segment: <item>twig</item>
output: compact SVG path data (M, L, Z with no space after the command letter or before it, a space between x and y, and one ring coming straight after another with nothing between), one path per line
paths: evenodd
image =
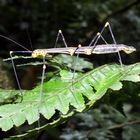
M103 21L103 24L105 22L110 18L115 16L116 15L120 14L121 12L121 14L125 12L131 8L132 7L139 4L140 2L140 0L137 0L129 4L124 7L121 8L107 16Z
M129 121L131 122L124 123L117 125L111 126L113 127L108 128L109 130L116 129L124 127L128 125L131 125L140 123L140 120L135 120L133 121Z

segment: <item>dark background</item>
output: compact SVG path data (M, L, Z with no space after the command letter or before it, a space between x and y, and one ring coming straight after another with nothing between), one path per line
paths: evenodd
M62 0L44 0L37 1L29 0L0 0L0 34L10 38L19 43L23 45L30 50L33 50L37 48L53 48L54 46L56 37L59 29L62 30L67 42L68 46L76 46L79 44L88 45L97 32L101 30L106 22L110 22L112 29L116 39L117 43L120 43L134 46L138 51L134 53L129 55L122 53L122 59L124 64L130 64L139 61L139 49L140 43L139 39L140 33L140 9L140 0L116 0L118 1L110 0L106 1L102 0L68 0L70 1ZM2 59L9 57L9 51L24 50L24 49L9 41L3 38L0 38L0 55ZM109 54L111 55L100 55L90 56L90 60L94 63L95 66L101 65L107 63L114 62L118 63L118 57L115 55ZM107 28L103 35L109 43L113 43ZM34 71L36 76L36 71L33 67L29 73L34 73ZM30 89L30 86L23 86L23 88ZM21 59L18 63L23 63Z
M73 0L66 1L66 0L50 0L31 1L23 0L22 1L16 0L1 0L0 5L0 34L7 36L21 44L32 50L31 48L29 36L30 36L33 48L41 48L54 47L55 40L58 30L61 29L66 39L68 46L76 46L80 43L83 45L88 45L97 32L101 30L101 29L108 20L111 25L116 38L117 42L134 46L134 47L139 48L140 20L140 4L139 0L119 0L115 1L111 0L107 1L99 0L81 0L77 1ZM8 54L8 51L13 50L24 50L16 45L2 38L0 40L1 49L0 54L3 55ZM104 34L108 41L109 36L108 32ZM7 50L4 54L3 50Z
M133 46L138 50L132 54L128 55L121 53L123 62L125 64L130 64L134 63L139 62L140 57L139 53L140 43L140 0L107 0L109 1L101 0L37 0L39 1L31 0L0 0L0 34L10 38L23 45L26 46L29 50L33 50L37 48L53 48L54 46L58 30L61 29L66 39L68 46L77 46L79 43L83 45L88 45L97 32L101 30L107 21L110 23L117 42L120 43ZM35 84L32 83L36 81L37 74L39 70L34 67L30 67L25 70L25 67L21 73L20 71L19 77L22 87L22 88L29 89ZM9 51L25 50L24 49L7 40L3 38L0 38L0 58L3 59L9 57ZM114 62L118 63L118 58L114 55L95 55L95 57L91 56L88 57L95 66L101 65L107 63ZM112 43L110 36L108 31L105 31L103 35L108 42ZM12 70L11 65L8 65L8 69ZM12 83L8 88L14 87ZM21 59L19 63L23 63ZM12 78L9 80L12 81Z

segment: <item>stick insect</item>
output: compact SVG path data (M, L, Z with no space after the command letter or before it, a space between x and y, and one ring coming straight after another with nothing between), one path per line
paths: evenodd
M41 58L43 61L43 67L41 79L40 93L39 98L38 111L39 117L40 119L40 109L42 101L43 89L44 78L46 66L46 57L47 57L53 54L57 54L61 53L68 54L72 56L75 54L77 55L77 61L80 54L90 55L93 54L101 54L114 53L118 53L119 60L122 70L123 68L122 61L120 53L120 51L124 51L126 53L131 53L136 50L134 47L125 45L123 44L117 44L112 31L110 24L107 22L101 31L102 32L97 33L88 46L84 46L78 45L78 47L68 47L67 43L66 43L65 39L61 30L59 30L55 43L54 48L46 49L39 49L32 51L28 50L27 48L16 42L15 41L1 35L0 36L11 41L21 47L27 51L10 51L10 55L13 68L16 80L17 83L20 91L21 96L23 95L21 87L19 82L18 77L15 66L13 56L14 53L31 53L32 58ZM103 32L105 28L107 28L108 26L110 33L113 40L113 44L109 44L107 43L102 35ZM60 36L61 36L62 39L65 46L65 48L56 48L57 43ZM97 46L98 40L101 38L105 43L106 44L98 45ZM75 68L73 71L73 74L72 81L75 77ZM38 126L40 127L40 122Z

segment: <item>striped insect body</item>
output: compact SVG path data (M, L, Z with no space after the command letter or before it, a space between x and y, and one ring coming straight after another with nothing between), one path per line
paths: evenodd
M80 54L90 55L95 54L103 54L118 53L118 56L120 64L123 70L122 60L120 55L120 51L124 51L125 53L129 54L137 50L132 46L128 46L123 44L117 44L116 42L110 26L109 22L106 22L106 23L100 33L99 31L88 46L81 46L80 44L76 47L68 47L68 46L63 35L61 30L58 31L58 34L56 39L55 44L53 48L43 49L37 49L33 51L31 51L27 49L23 46L8 38L1 35L0 36L11 41L26 50L27 51L16 51L17 54L18 53L31 53L31 57L34 58L39 58L43 60L42 74L41 81L40 92L39 96L38 109L38 115L40 119L40 112L42 104L43 86L44 81L45 77L46 63L46 57L51 57L53 60L52 55L55 54L68 54L72 56L74 55L78 55L77 56L76 58L78 58ZM102 35L103 32L106 27L109 27L109 30L114 44L108 44L105 40ZM15 65L14 64L13 53L16 53L10 50L10 55L13 68L16 79L21 95L23 95L22 91L18 78ZM62 40L65 46L65 48L56 48L59 37L60 35L62 38ZM71 82L73 85L76 75L76 68L73 69L73 75L70 77L72 77ZM98 41L101 38L105 43L106 44L97 45ZM72 94L75 90L73 86L71 89ZM38 127L40 127L40 123L38 120ZM76 64L75 62L73 63L76 65L78 59L76 59Z

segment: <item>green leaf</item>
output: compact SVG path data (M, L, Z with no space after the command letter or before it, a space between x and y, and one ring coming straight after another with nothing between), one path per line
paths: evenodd
M122 87L123 86L121 82L116 82L111 86L109 87L113 90L120 90Z
M18 97L20 97L19 94L21 93L19 91L9 90L4 90L0 89L0 105L5 104L11 103L17 100Z
M127 75L127 76L123 78L123 80L128 81L136 82L140 82L140 76L136 74L132 74L134 75Z
M61 77L55 80L51 80L48 82L43 84L43 94L41 104L39 107L40 97L40 86L38 86L34 89L30 91L24 91L23 101L15 104L8 104L0 106L0 126L4 132L10 129L14 126L18 126L22 124L26 121L31 124L39 120L39 115L38 111L39 109L41 114L47 119L52 119L51 122L39 128L34 129L29 131L31 133L26 133L24 136L35 132L40 129L46 129L50 126L53 126L58 124L64 120L68 118L76 112L81 112L89 109L93 106L95 102L104 96L108 89L117 90L123 87L121 81L126 80L127 75L128 76L127 80L137 82L137 80L135 81L132 76L135 72L135 77L140 75L140 63L126 66L125 65L123 70L119 65L114 64L110 65L105 65L95 69L85 74L81 74L76 73L77 76L75 78L72 82L70 81L61 79ZM68 77L72 74L66 71L60 71L61 75L66 75L63 77ZM51 118L56 114L56 110L60 112L55 119ZM86 96L86 101L85 99Z
M62 64L68 65L66 66L72 69L76 69L74 70L80 71L86 68L91 69L93 69L93 64L92 63L87 61L83 58L78 58L75 56L73 56L62 54L55 56L54 59L57 63Z

